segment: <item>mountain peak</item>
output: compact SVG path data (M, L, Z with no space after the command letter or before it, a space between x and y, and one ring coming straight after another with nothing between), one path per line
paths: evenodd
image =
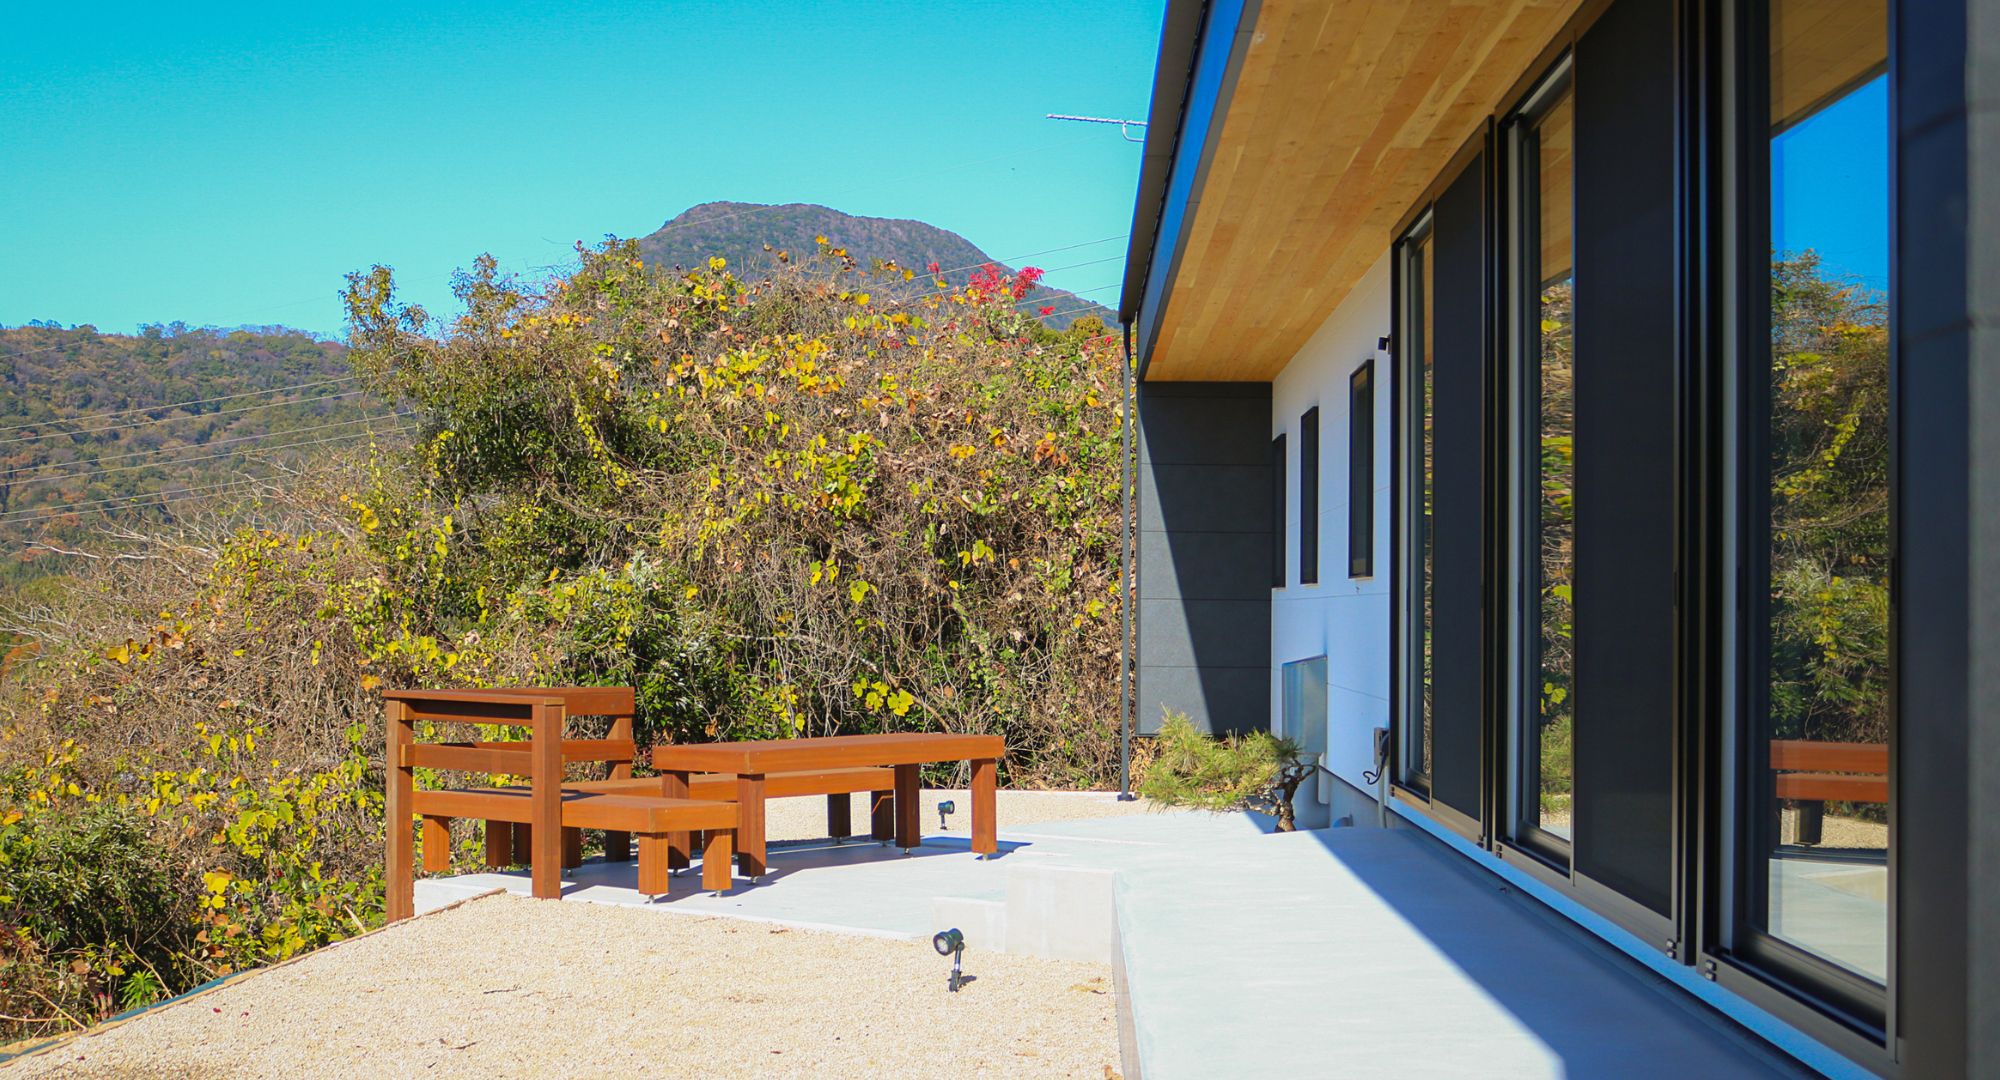
M949 282L963 285L977 268L996 261L961 235L919 220L852 215L821 205L805 203L763 204L716 200L690 207L638 242L642 257L659 266L695 267L719 255L741 274L767 273L776 263L765 247L802 256L815 250L817 238L823 236L865 266L876 260L890 261L921 273L931 264L938 265ZM1096 315L1108 324L1114 320L1110 311L1059 289L1041 288L1029 298L1028 304L1056 309L1045 321L1058 329L1085 315Z

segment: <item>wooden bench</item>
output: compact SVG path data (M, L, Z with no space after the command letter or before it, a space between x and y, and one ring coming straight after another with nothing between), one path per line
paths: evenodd
M726 890L739 810L730 803L682 798L563 791L565 762L611 760L629 765L635 751L626 724L624 739L564 739L565 699L588 704L587 690L570 688L556 691L389 691L384 693L387 735L385 816L387 824L385 882L387 917L391 922L414 915L414 820L424 816L426 870L442 870L449 866L449 821L456 816L487 820L487 856L495 857L501 835L527 850L533 896L558 899L566 853L580 856L581 829L600 828L613 835L641 833L641 883L665 893L670 845L696 828L706 831L723 856L704 868L704 880ZM528 776L527 787L420 792L414 787L417 768ZM417 742L415 725L420 722L528 726L527 741ZM609 698L598 706L619 704Z
M566 837L583 829L597 829L638 838L638 892L651 896L670 894L669 833L695 830L705 834L702 888L719 893L730 889L736 809L725 801L702 799L673 799L645 794L623 794L579 791L566 787L561 793L560 821ZM424 832L424 870L441 873L449 869L449 825L453 818L484 819L490 828L496 822L533 826L532 788L521 787L416 791L411 808L422 820Z
M1822 839L1825 802L1887 803L1889 799L1889 761L1887 744L1788 740L1773 740L1770 745L1770 766L1774 773L1774 798L1798 804L1797 843L1816 846Z
M1000 736L940 733L889 733L698 744L670 744L653 747L651 765L668 780L664 790L668 796L689 795L694 776L723 773L734 777L739 814L736 844L739 869L754 881L766 871L764 811L769 779L777 774L829 770L890 768L893 773L893 832L895 841L907 851L921 844L919 768L927 763L962 761L970 763L970 844L975 854L992 855L997 851L995 792L999 760L1004 756L1004 741ZM676 833L672 849L684 858L689 838Z
M765 777L764 798L822 795L827 797L828 836L840 841L852 835L851 796L857 793L869 794L871 837L886 844L895 838L894 797L895 769L882 767L853 767L776 773ZM667 796L668 777L662 776L571 783L568 788L581 791ZM689 777L687 797L700 800L734 801L738 792L737 777L731 774L700 774ZM673 869L685 866L685 859L677 849L673 856ZM625 856L613 856L611 836L607 834L606 859Z

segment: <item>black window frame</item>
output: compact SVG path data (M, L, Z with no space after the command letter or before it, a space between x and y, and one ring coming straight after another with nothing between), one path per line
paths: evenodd
M1540 827L1537 730L1529 721L1536 714L1540 601L1534 577L1527 572L1539 543L1538 489L1529 486L1540 451L1539 311L1530 311L1539 292L1540 239L1531 233L1539 219L1540 194L1536 126L1552 106L1574 90L1573 54L1566 49L1547 67L1501 125L1506 177L1500 210L1507 234L1501 247L1505 259L1503 321L1507 338L1507 358L1503 366L1509 415L1503 501L1509 515L1505 587L1510 595L1503 652L1507 684L1500 720L1508 776L1502 807L1503 837L1566 878L1573 873L1574 842Z
M1299 510L1299 532L1298 577L1300 585L1313 585L1319 582L1319 561L1320 409L1315 405L1306 410L1300 418L1298 506Z
M1349 377L1348 502L1348 577L1352 580L1374 576L1374 434L1375 360L1370 356Z
M1425 380L1433 374L1422 358L1427 345L1422 331L1426 307L1434 298L1424 295L1425 263L1433 251L1434 225L1431 194L1427 194L1399 233L1392 250L1391 419L1391 544L1392 702L1390 724L1390 778L1396 795L1427 807L1432 779L1422 750L1430 722L1429 701L1422 689L1425 627L1422 616L1425 582L1423 550L1428 527L1422 504L1427 495L1422 486Z
M1287 504L1289 496L1287 485L1287 436L1281 431L1273 438L1271 446L1271 468L1273 479L1273 499L1271 529L1272 537L1272 589L1282 589L1287 586Z
M1900 706L1900 595L1894 570L1901 538L1899 507L1905 494L1897 433L1899 382L1893 298L1889 306L1889 483L1888 712L1890 771L1885 932L1888 936L1887 978L1882 985L1768 932L1755 918L1766 902L1765 840L1775 824L1761 810L1772 802L1769 748L1760 716L1768 704L1769 659L1763 646L1769 620L1768 475L1771 226L1769 0L1735 0L1723 6L1737 47L1726 63L1732 136L1726 143L1733 167L1722 194L1736 204L1727 258L1735 280L1724 301L1736 305L1735 331L1726 347L1734 362L1723 381L1735 427L1722 433L1729 491L1725 541L1736 586L1721 602L1733 627L1728 643L1734 676L1726 694L1723 738L1728 749L1718 790L1729 794L1718 859L1724 905L1713 954L1725 962L1724 975L1742 968L1733 988L1750 989L1746 976L1807 1004L1869 1044L1885 1045L1891 1040L1898 971L1898 808L1902 792L1895 777ZM1891 59L1867 77L1889 74L1895 50L1891 41ZM1893 147L1896 118L1892 98L1889 136Z

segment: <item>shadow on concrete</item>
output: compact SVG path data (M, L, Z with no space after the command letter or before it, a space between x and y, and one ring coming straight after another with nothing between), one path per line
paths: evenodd
M1460 1017L1467 1033L1499 1023L1514 1025L1559 1062L1562 1076L1756 1077L1810 1075L1748 1031L1577 928L1498 877L1466 862L1412 830L1349 829L1302 832L1371 894L1468 984L1461 993L1419 993L1419 984L1385 980L1380 990L1398 1008L1427 1010L1447 1019L1454 1008L1485 1015ZM1476 1039L1465 1062L1471 1068L1480 1058Z

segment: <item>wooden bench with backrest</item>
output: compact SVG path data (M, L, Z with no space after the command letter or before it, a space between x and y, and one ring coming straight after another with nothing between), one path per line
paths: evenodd
M1889 797L1889 760L1887 744L1790 740L1773 740L1770 745L1770 766L1774 773L1774 797L1794 802L1798 805L1797 843L1817 846L1822 840L1824 808L1826 802L1888 803Z
M664 795L662 777L632 778L637 749L632 739L637 697L632 687L524 687L493 691L513 695L562 697L568 717L603 716L610 720L605 740L565 740L566 759L577 761L605 761L609 767L604 780L566 781L565 786L573 790L612 793ZM869 794L871 837L886 843L895 837L893 805L894 770L886 768L853 768L798 771L771 777L771 797L825 795L829 836L840 841L852 835L851 795L859 793ZM496 866L528 862L533 826L522 824L509 830L488 825L486 863ZM734 775L708 774L696 778L689 798L733 801L736 791ZM623 861L632 857L628 834L607 830L602 841L606 861ZM581 865L583 845L580 830L564 829L563 864L567 869ZM676 847L673 858L674 870L688 865L685 852Z
M568 790L563 787L565 761L607 760L600 754L631 756L629 737L622 747L605 745L619 740L565 740L564 696L520 691L390 691L384 693L387 734L386 857L387 916L391 922L414 915L414 820L423 818L425 870L442 871L449 868L449 822L458 817L486 819L490 838L497 823L529 825L531 893L538 898L560 898L565 831L589 828L639 835L639 890L656 895L668 893L670 837L701 829L707 835L703 887L721 892L729 888L738 807L724 801ZM530 734L526 741L418 742L415 735L418 722L528 726ZM416 768L528 776L528 786L420 791L414 786Z

